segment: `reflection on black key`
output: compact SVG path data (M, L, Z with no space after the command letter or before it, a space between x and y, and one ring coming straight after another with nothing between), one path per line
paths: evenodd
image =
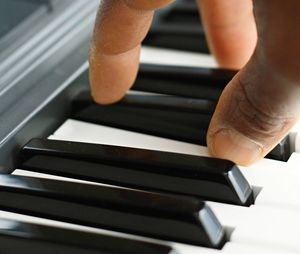
M210 209L201 201L197 199L188 197L130 190L124 190L116 188L104 187L74 183L62 182L60 183L54 180L34 179L26 177L10 176L1 176L0 181L0 208L5 210L37 216L57 220L123 232L192 244L216 248L222 247L225 241L225 234L223 229L219 222Z
M212 100L198 99L174 96L164 95L149 94L145 95L141 94L127 94L123 99L118 102L118 106L124 106L142 108L157 110L179 112L185 112L203 114L212 114L214 111L216 106L216 102ZM72 106L74 112L77 112L82 109L95 103L92 98L90 91L83 91L74 98Z
M26 223L14 220L0 219L0 244L2 253L36 253L51 254L55 253L76 254L129 254L176 254L171 248L167 246L122 238L99 234L90 233L46 226L35 224Z
M236 73L236 71L210 68L187 67L169 66L163 66L148 64L142 64L135 83L132 89L140 91L159 93L200 99L211 100L218 100L224 88Z
M150 190L156 190L174 193L196 196L208 200L212 200L242 205L251 205L253 202L253 197L252 190L248 183L234 163L226 160L164 152L104 145L89 144L83 143L37 139L33 139L22 149L21 154L22 160L19 167L23 169L100 182L114 184L127 187L132 187Z

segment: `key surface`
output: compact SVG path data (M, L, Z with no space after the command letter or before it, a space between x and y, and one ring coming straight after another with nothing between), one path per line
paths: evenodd
M114 254L118 253L122 254L151 254L155 253L162 254L172 254L176 252L168 246L127 239L100 234L95 234L46 226L19 221L0 218L0 236L1 252L6 253L20 253L26 251L26 253L43 253L47 254L58 253L67 253L107 254L111 253Z
M22 161L18 167L28 170L39 171L37 172L58 174L64 176L79 177L84 180L99 181L106 183L119 185L127 187L136 187L144 189L157 190L175 193L192 195L211 200L217 200L242 205L249 205L253 203L253 196L251 188L235 164L229 161L225 160L196 156L122 147L50 140L34 139L24 146L21 152Z
M293 173L294 174L298 174L296 175L300 176L300 172L299 168L300 162L300 153L296 152L294 152L290 157L287 163L287 169L288 171Z
M141 192L129 190L121 190L92 185L91 186L68 182L57 182L52 180L32 178L16 176L1 176L2 183L0 194L0 208L4 210L68 222L134 234L204 246L215 248L219 248L223 246L225 242L225 231L209 208L202 202L197 199L184 197L164 195L156 193Z
M292 209L281 205L275 206L269 206L253 205L248 208L239 206L230 205L226 205L214 202L208 202L209 205L220 220L225 225L233 227L234 229L230 237L230 241L234 243L234 242L250 244L257 246L274 247L277 249L294 251L296 250L300 250L299 238L300 230L299 231L300 222L299 209Z
M260 244L256 242L254 243L249 241L248 243L247 241L242 243L237 242L233 242L229 245L225 246L222 250L222 254L283 254L281 253L290 254L296 254L299 252L296 250L292 250L289 248L284 247L286 246L281 246L275 245L267 246L263 244Z
M210 68L175 66L165 66L150 64L141 64L137 78L132 88L134 90L159 93L194 98L210 100L218 100L219 97L222 91L236 73L236 71Z

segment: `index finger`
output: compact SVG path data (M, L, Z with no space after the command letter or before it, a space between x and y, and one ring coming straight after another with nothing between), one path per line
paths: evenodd
M149 29L155 9L162 7L172 2L174 0L103 0L99 8L97 16L93 35L90 48L90 81L93 98L99 103L105 104L114 102L122 98L126 92L134 82L138 68L141 43Z

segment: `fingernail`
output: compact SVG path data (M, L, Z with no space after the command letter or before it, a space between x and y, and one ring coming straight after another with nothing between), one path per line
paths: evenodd
M263 150L261 146L260 146L252 140L237 132L233 130L223 129L215 134L212 138L212 152L214 156L221 158L227 159L233 161L238 164L243 165L247 165L252 163L256 161L261 158Z

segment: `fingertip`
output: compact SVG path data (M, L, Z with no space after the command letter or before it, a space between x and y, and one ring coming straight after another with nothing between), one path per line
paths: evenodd
M92 96L95 101L100 104L109 104L114 103L118 101L123 98L127 91L133 84L135 80L138 71L139 63L140 49L140 45L127 52L121 54L115 55L106 55L99 52L95 53L91 52L90 57L90 64L89 73L91 90Z
M215 157L230 160L240 165L246 166L251 164L263 158L263 150L262 146L257 143L253 140L252 140L238 132L232 129L221 129L214 133L208 135L208 145L210 153Z
M107 105L115 103L121 100L124 96L124 94L123 93L117 96L115 95L117 94L113 94L113 96L107 96L107 94L106 93L104 97L101 93L95 92L92 88L91 94L94 101L95 102L98 104L105 105Z

